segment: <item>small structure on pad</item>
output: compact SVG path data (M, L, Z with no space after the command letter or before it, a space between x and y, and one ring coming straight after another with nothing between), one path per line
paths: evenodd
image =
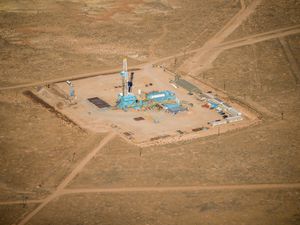
M102 109L103 108L107 108L111 106L108 104L108 103L101 99L97 97L92 97L94 98L88 98L88 101L92 103L98 107L98 108Z
M175 78L174 82L173 80L172 82L188 91L189 93L193 93L200 94L202 93L202 89L201 91L198 87L191 83L183 79L182 78L181 80L179 75L176 75Z

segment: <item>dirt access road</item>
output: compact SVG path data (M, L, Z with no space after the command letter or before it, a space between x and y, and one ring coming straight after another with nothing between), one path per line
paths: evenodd
M115 133L109 133L100 143L99 145L88 154L86 156L83 160L79 162L79 163L72 171L58 186L55 192L52 193L52 194L42 201L40 205L34 210L23 218L18 224L21 225L25 224L34 216L41 210L50 202L54 199L58 197L64 189L80 172L85 166L102 148L110 141L115 137Z
M249 6L241 9L215 36L206 42L203 47L204 48L218 45L222 42L240 26L251 14L255 12L256 7L263 1L261 0L253 0ZM190 59L183 64L179 69L183 71L189 71L189 74L193 74L195 75L209 68L214 60L215 60L222 51L217 49L213 51L203 51L196 54Z
M197 186L183 186L161 187L147 187L125 188L106 188L92 189L94 188L86 189L65 189L61 194L68 194L91 193L109 193L132 192L171 192L194 191L207 191L230 190L257 190L280 189L296 189L300 188L300 183L292 183L288 184L256 184L234 185L219 185Z

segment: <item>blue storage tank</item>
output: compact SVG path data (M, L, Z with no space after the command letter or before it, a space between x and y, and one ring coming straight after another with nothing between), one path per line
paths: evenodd
M174 92L167 90L165 91L158 91L160 92L155 91L151 92L146 95L146 99L149 100L151 100L157 102L162 102L172 100L176 100L176 96Z

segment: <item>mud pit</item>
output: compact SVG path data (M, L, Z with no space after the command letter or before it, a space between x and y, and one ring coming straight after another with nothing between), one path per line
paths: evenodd
M69 85L65 82L57 83L51 88L44 87L34 93L49 104L55 107L62 113L83 128L98 133L107 132L112 129L127 140L140 146L156 144L160 144L206 136L216 134L220 132L220 127L213 127L207 124L211 121L220 120L225 121L221 115L214 110L202 106L206 103L201 100L199 94L189 94L188 90L173 84L174 76L166 71L162 68L149 65L140 70L135 72L133 92L137 95L138 90L148 93L152 91L157 91L170 90L175 92L177 97L182 102L189 106L187 111L172 114L163 109L159 110L155 109L151 110L138 110L130 109L126 112L115 107L116 105L117 96L122 90L121 75L115 74L77 80L73 82L75 89L77 99L75 100L76 104L71 104L67 101L69 90ZM243 113L244 121L227 124L221 126L222 132L247 126L256 121L256 117L235 103L229 103ZM199 87L205 93L213 91L214 95L219 96L212 88L208 89L204 86ZM190 83L195 83L195 80L190 80ZM113 107L103 107L107 104ZM100 103L99 108L94 104Z

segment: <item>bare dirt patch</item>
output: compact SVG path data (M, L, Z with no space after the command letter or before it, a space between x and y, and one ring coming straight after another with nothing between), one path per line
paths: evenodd
M223 99L225 102L241 112L241 121L237 121L233 123L229 123L215 110L203 106L206 102L200 101L200 97L197 93L189 95L187 90L170 82L175 80L174 76L168 73L161 68L146 66L140 70L135 72L134 84L132 92L140 99L144 98L138 96L138 89L144 94L154 91L160 91L171 90L187 110L175 114L167 111L162 104L159 109L147 109L135 110L133 109L123 110L116 108L117 97L121 91L121 78L119 74L114 74L78 80L73 82L76 92L76 104L68 104L65 97L51 93L51 88L45 87L34 92L36 96L55 108L60 102L63 106L56 110L58 110L80 126L94 132L102 132L113 128L119 135L124 136L129 141L140 146L168 143L216 134L218 132L217 128L209 125L209 122L217 120L224 122L223 132L248 126L256 122L256 116L234 103ZM88 100L96 97L107 103L110 107L98 108ZM54 84L66 96L68 96L69 86L64 82ZM138 122L133 118L144 117L142 122ZM204 87L199 86L199 91L208 92ZM203 131L196 133L196 128L205 128ZM178 134L179 128L185 134ZM196 80L190 80L196 85ZM227 117L232 117L229 112Z

